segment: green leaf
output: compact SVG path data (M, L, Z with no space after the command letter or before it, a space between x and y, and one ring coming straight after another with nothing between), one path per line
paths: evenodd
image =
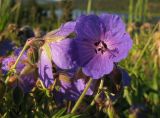
M80 118L81 116L81 115L69 114L68 114L64 116L59 117L62 118Z
M52 118L58 118L63 115L64 115L65 111L66 113L66 108L64 108L60 110L53 115Z
M50 91L49 90L45 88L44 90L43 88L43 91L47 97L52 97L50 95Z

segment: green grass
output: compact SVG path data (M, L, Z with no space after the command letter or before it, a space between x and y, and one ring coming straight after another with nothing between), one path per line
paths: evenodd
M92 0L92 10L97 11L95 10L104 11L108 11L106 12L110 11L118 13L128 13L129 0ZM148 8L150 13L153 15L156 14L160 15L160 11L158 10L160 7L160 1L158 0L149 0ZM87 5L85 4L87 4L87 0L75 0L73 2L74 4L74 8L79 9L86 9ZM138 0L132 0L135 2ZM155 14L152 14L153 13Z

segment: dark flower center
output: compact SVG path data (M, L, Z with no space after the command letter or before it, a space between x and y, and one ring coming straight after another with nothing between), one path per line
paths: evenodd
M106 43L102 41L99 41L95 43L94 42L95 48L96 46L95 51L97 53L102 53L102 54L108 49Z

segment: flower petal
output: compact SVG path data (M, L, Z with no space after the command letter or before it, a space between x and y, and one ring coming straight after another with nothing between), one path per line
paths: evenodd
M128 53L132 46L132 41L129 35L125 30L125 25L121 18L117 15L107 14L101 14L100 17L105 24L106 28L105 39L104 39L110 51L110 59L115 62L118 62L123 59L127 57Z
M75 27L76 23L75 21L72 21L68 22L62 25L61 26L59 29L52 31L48 33L47 34L44 38L46 40L50 41L50 42L54 41L58 41L63 39L73 32L74 32Z
M109 58L109 57L108 53L103 54L105 55L98 55L98 54L91 59L88 64L85 65L82 69L83 72L87 75L93 78L94 79L99 79L105 75L105 74L109 74L113 69L113 63Z
M94 42L99 40L104 33L104 29L105 31L104 25L101 21L98 16L94 15L91 15L87 16L81 16L77 21L76 25L75 30L79 38L79 40L85 40L94 41Z
M80 93L82 93L84 90L86 86L86 84L85 79L81 78L81 79L76 80L74 83L75 86ZM94 86L95 83L95 81L93 85L92 83L91 85L86 93L86 95L92 95L93 93L93 88L90 87Z
M59 68L66 69L70 69L76 66L76 61L75 63L74 59L76 55L75 50L74 52L75 45L73 43L75 42L71 39L65 39L63 40L62 40L58 42L56 42L49 44L51 49L52 54L52 58L54 62Z
M124 34L125 30L125 25L120 16L113 14L102 14L99 16L100 18L103 22L105 24L106 32L111 32L111 33L113 37L114 35L115 39L119 38ZM105 37L107 39L109 39L106 34ZM112 40L111 38L110 40Z
M3 74L7 74L7 73L10 69L12 65L13 67L14 62L15 64L16 58L12 56L13 57L8 57L3 59L2 62L2 67L1 67Z
M30 73L30 74L22 76L21 76L20 80L19 85L26 94L28 92L35 86L36 82L36 81L34 73Z
M72 21L68 22L62 25L61 26L59 29L59 31L54 35L58 36L62 36L66 37L67 36L71 33L74 32L75 27L76 23L75 21Z
M75 39L75 41L76 49L75 49L77 52L77 56L76 60L78 65L83 67L85 65L94 57L95 53L94 45L91 43L87 41L82 41Z
M114 41L114 38L113 41L109 41L108 40L107 45L110 51L111 50L113 51L111 51L114 56L110 56L113 58L111 58L114 62L118 62L123 59L126 58L132 46L132 41L128 33L125 33L121 39L122 40L117 41L119 42Z
M82 78L77 80L73 80L73 78L69 78L70 80L69 82L63 81L61 79L61 85L59 93L60 91L65 97L67 99L71 100L76 101L84 90L86 85L85 79ZM90 88L89 88L86 94L87 95L91 95L93 94L93 90Z
M51 61L48 57L45 51L43 49L40 56L41 56L40 59L38 67L39 66L38 70L39 68L38 72L39 70L39 76L46 88L47 87L48 88L54 81L52 70L52 65Z

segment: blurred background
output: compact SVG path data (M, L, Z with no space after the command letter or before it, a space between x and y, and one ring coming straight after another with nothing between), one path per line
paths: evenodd
M74 19L82 14L85 14L87 11L87 9L92 13L98 14L106 12L111 13L115 13L121 15L126 21L133 22L139 22L150 21L154 23L157 22L160 17L160 10L159 12L160 5L160 1L158 0L105 0L92 0L91 3L87 3L90 1L84 0L1 0L1 12L0 31L4 30L5 26L9 23L14 23L18 25L18 27L25 25L30 25L33 27L40 27L44 29L45 30L50 30L57 27L59 25L64 22Z

